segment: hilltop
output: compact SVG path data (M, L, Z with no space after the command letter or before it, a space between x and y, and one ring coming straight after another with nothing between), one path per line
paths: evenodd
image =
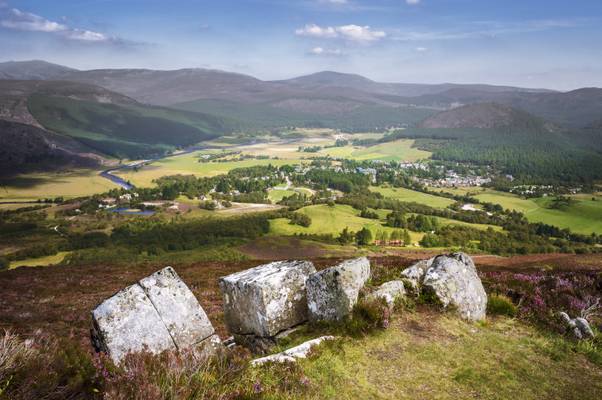
M533 116L526 112L505 105L493 103L477 103L455 108L451 110L442 112L428 118L420 123L419 127L423 128L438 129L453 129L466 128L487 129L508 128L532 130L535 129L550 130L552 126L541 119Z

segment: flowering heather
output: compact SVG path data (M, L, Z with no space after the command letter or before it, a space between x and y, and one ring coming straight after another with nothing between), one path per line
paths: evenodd
M538 272L524 273L502 272L484 272L480 274L484 284L489 293L497 293L506 295L519 305L519 318L527 319L562 331L562 327L554 316L562 310L574 316L579 316L582 310L587 307L588 301L602 296L602 274L595 272L575 272ZM601 321L589 321L597 324Z

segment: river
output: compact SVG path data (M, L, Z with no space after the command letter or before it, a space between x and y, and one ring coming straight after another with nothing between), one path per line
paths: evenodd
M188 154L197 151L211 149L217 147L205 146L194 146L177 153L173 153L165 156L148 159L135 162L128 164L110 168L101 172L99 175L104 178L109 180L124 189L129 190L133 189L136 187L129 182L118 176L112 173L121 170L133 169L142 165L168 158Z

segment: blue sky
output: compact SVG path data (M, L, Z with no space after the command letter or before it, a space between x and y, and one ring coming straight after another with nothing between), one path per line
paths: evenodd
M444 82L505 84L562 89L590 86L602 86L602 0L296 0L229 0L211 1L189 0L0 0L0 60L42 59L82 69L136 67L167 69L190 67L214 68L250 74L263 79L280 79L323 70L358 73L379 81L436 83Z

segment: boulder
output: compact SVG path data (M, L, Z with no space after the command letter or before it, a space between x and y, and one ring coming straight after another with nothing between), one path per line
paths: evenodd
M126 354L141 351L148 351L152 353L159 353L166 350L200 349L203 354L213 353L214 344L219 342L219 337L215 333L214 329L206 314L190 290L171 267L167 267L120 291L97 306L92 312L93 327L92 334L93 343L98 350L106 352L115 363L119 363ZM207 341L213 345L207 347Z
M367 296L370 299L384 299L387 304L389 308L393 308L397 299L405 296L406 292L405 291L404 281L397 280L395 281L390 281L382 284L378 289Z
M310 276L307 281L307 297L310 321L336 321L345 318L352 310L357 301L360 289L363 287L370 276L370 265L369 260L365 257L345 261L335 266L316 273Z
M314 265L307 261L280 261L263 265L243 271L221 278L219 283L223 296L225 322L230 332L235 335L249 335L259 337L273 337L279 332L306 321L308 317L306 291L306 281L309 276L316 271Z
M463 253L455 253L448 255L442 255L435 257L430 266L426 271L422 283L422 290L430 291L436 296L444 307L452 306L456 308L461 316L465 319L473 321L482 319L486 316L487 297L484 288L476 270L474 263L470 257Z
M214 334L215 330L205 312L194 295L172 268L168 267L153 274L139 281L139 283L154 306L178 348L185 348L190 347Z
M422 260L405 269L401 273L402 277L410 283L414 292L417 293L419 292L419 288L424 278L424 276L427 270L432 264L434 257L433 258Z
M335 336L323 336L318 338L310 340L299 345L279 353L256 359L251 361L251 365L255 366L262 365L269 362L283 363L284 362L295 362L299 358L306 358L311 349L325 341L335 339Z

